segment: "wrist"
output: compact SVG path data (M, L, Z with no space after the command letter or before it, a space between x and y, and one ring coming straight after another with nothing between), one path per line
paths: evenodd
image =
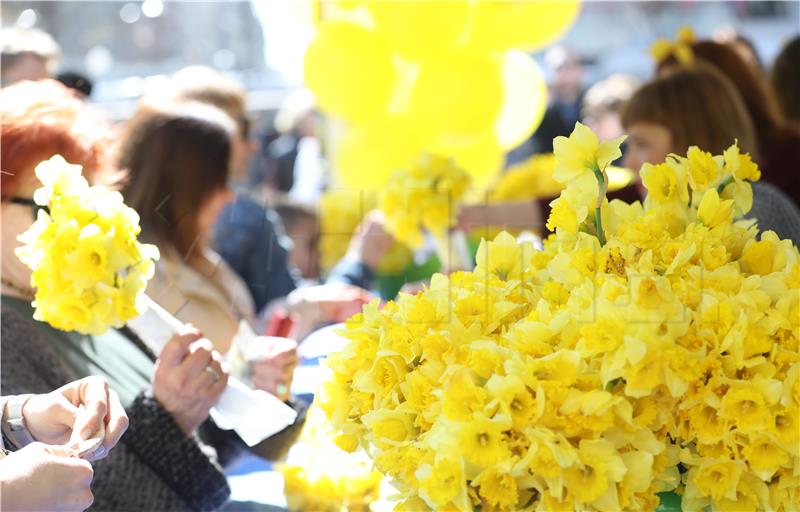
M155 388L152 391L152 397L159 406L168 414L183 433L190 437L193 435L195 428L194 423L189 415L180 412L178 408L171 405L169 400L165 400Z
M192 437L199 424L192 418L177 414L173 413L172 416L178 426L183 433L188 437Z
M28 427L24 412L25 406L29 400L36 395L30 394L26 394L7 397L2 412L2 433L11 443L16 449L20 449L29 444L35 441L35 440Z

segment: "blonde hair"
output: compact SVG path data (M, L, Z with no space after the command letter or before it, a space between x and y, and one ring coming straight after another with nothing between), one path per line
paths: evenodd
M240 84L216 70L203 66L188 66L173 74L174 100L193 101L212 105L226 112L229 116L238 121L245 116L246 108L246 91Z
M624 105L636 91L640 85L640 81L631 75L619 74L614 74L591 86L584 95L582 113L584 117L596 117L605 113L614 113L619 112Z

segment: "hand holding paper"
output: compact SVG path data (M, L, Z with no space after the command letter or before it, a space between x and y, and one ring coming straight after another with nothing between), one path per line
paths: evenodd
M162 350L157 362L153 378L153 391L156 399L171 415L184 432L189 436L208 417L210 409L218 400L227 385L228 373L222 362L222 357L213 348L210 341L203 338L194 327L184 326L180 333L172 336Z
M252 446L277 433L293 423L296 418L296 412L271 394L260 390L253 390L235 378L229 377L227 383L209 414L219 427L228 430L233 429L248 445ZM148 308L141 316L130 321L128 325L158 354L169 359L173 357L168 349L167 343L177 333L184 332L185 326L153 301L145 296ZM199 362L205 362L201 357L192 355L193 359L185 370L196 377L213 378L213 372L204 370L208 364L213 368L215 362L212 355L204 366L199 366ZM199 367L199 374L192 373ZM183 340L190 344L195 341Z

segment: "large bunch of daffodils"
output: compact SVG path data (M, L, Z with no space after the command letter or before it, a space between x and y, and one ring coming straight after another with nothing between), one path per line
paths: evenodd
M470 183L470 177L450 159L425 153L418 163L406 169L395 171L380 200L380 207L386 217L386 227L396 240L413 248L420 248L424 241L423 229L440 239L444 238L448 231L455 223L457 203L467 191Z
M753 197L747 180L758 180L759 169L734 145L719 157L696 149L641 170L648 199L630 205L605 199L604 168L619 155L619 141L599 143L595 135L580 124L569 138L555 139L556 178L567 184L549 218L553 233L539 253L505 235L481 246L475 271L434 277L429 288L415 296L404 296L380 309L373 303L349 321L343 334L352 342L328 361L335 377L324 386L324 408L342 433L335 441L344 448L367 447L380 471L390 476L403 498L400 509L519 510L652 510L660 503L657 493L672 490L681 495L684 510L794 509L800 501L800 353L797 348L800 325L800 260L797 248L768 231L759 235L752 221L735 220L749 209Z
M81 166L69 164L59 155L36 166L36 175L44 186L35 191L34 202L49 211L40 209L35 223L18 238L24 244L15 251L18 256L32 271L31 284L36 290L34 319L46 322L59 329L90 334L101 334L111 327L120 327L141 313L140 301L147 283L154 273L154 260L159 257L156 246L138 243L137 237L140 232L138 213L124 204L120 193L97 186L90 187L81 174Z

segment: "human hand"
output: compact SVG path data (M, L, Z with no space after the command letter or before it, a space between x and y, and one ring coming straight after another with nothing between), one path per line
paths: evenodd
M298 363L297 342L289 338L271 337L262 337L257 338L255 342L259 347L257 354L253 354L254 358L248 357L251 366L253 386L273 394L282 400L288 399L294 369Z
M73 452L68 446L53 446L34 442L0 460L0 493L1 499L0 506L1 510L28 511L82 511L92 505L93 497L90 487L93 476L92 464L83 459L69 456Z
M287 300L290 311L298 314L303 322L313 321L319 323L329 323L340 322L361 311L361 308L373 298L370 292L358 287L342 283L329 283L321 285L298 288L289 295Z
M128 426L128 418L116 392L110 389L105 378L97 376L91 376L67 384L50 393L32 396L24 405L22 413L26 425L34 440L51 445L64 445L70 440L74 442L89 439L98 435L102 435L102 444L85 456L88 461L102 459L117 443Z
M200 332L188 325L185 330L171 338L162 351L156 363L152 386L155 398L173 417L183 431L189 436L207 418L210 410L227 386L229 372L221 356L213 347L210 341L201 337Z

